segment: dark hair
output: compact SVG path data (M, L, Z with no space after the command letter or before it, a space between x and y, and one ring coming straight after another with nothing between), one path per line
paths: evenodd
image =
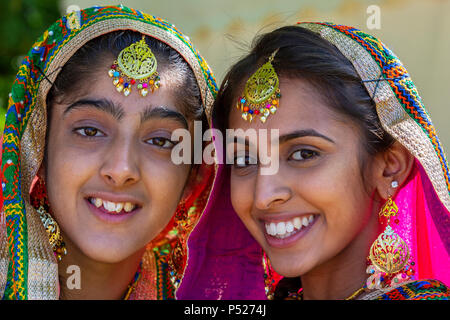
M52 113L52 106L53 102L61 103L77 94L85 88L88 80L92 81L99 70L99 66L104 66L103 59L110 59L112 64L121 51L128 46L142 39L142 33L128 30L125 31L115 31L92 39L75 52L73 56L66 62L53 84L46 98L47 110L47 120L46 147L48 140L48 136ZM202 120L204 129L208 127L200 92L194 73L188 64L178 52L163 42L145 35L146 42L156 57L158 64L158 72L164 77L172 82L176 81L179 88L174 88L173 93L178 96L175 101L183 114L190 120ZM47 163L47 146L44 154L44 161Z
M226 75L220 89L213 107L213 116L215 127L223 130L228 127L228 118L230 110L240 95L245 82L268 58L275 50L279 49L272 63L279 77L304 79L313 86L329 106L338 113L350 117L359 127L364 137L363 144L368 154L373 155L388 148L393 142L392 137L386 132L382 128L376 112L375 105L350 61L332 44L313 32L301 27L293 26L286 26L260 36L254 40L250 53L233 65Z
M361 141L360 164L361 175L364 182L364 170L367 157L386 150L393 144L394 140L382 127L376 112L375 103L371 98L351 62L332 44L313 32L304 28L296 26L286 26L260 36L254 40L250 53L233 65L226 75L220 89L213 108L214 126L223 131L228 127L228 120L230 111L242 92L245 82L268 58L275 50L279 49L272 63L279 77L305 80L316 90L318 94L332 110L351 119L359 129L363 138ZM301 283L298 278L285 278L276 289L275 298L282 299L290 292L296 292Z
M75 53L65 64L53 84L47 96L47 109L54 101L59 102L79 92L84 87L88 79L95 79L95 73L99 70L99 66L104 66L103 59L111 59L111 65L114 60L124 48L138 41L142 38L142 34L138 32L126 30L127 31L116 31L100 36L89 41L79 49ZM169 77L171 81L181 81L182 90L174 90L174 94L178 95L176 101L182 112L190 119L198 120L202 118L203 114L203 110L202 101L199 88L193 72L188 64L178 52L166 44L152 37L145 36L146 43L155 55L158 62L158 72L164 76Z

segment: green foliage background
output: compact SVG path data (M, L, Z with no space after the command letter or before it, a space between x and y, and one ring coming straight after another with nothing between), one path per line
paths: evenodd
M0 107L0 132L3 132L5 116L8 100L8 96L14 79L21 61L38 37L54 22L62 15L59 9L59 0L1 0L0 5Z

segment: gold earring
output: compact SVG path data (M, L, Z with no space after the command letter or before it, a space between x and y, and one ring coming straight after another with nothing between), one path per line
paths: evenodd
M406 264L409 258L409 249L405 241L396 233L394 231L390 225L390 218L398 213L398 208L390 196L380 213L380 216L387 217L387 225L385 229L373 243L370 249L370 253L369 258L374 266L381 271L387 274L391 274L399 272Z
M410 257L410 251L407 244L393 229L390 224L391 218L397 215L399 209L390 195L379 213L380 219L387 219L386 223L387 225L385 229L371 245L369 253L369 259L372 264L367 268L367 272L371 275L367 282L368 289L387 287L406 280L406 274L407 264ZM391 186L395 188L399 185L395 180Z
M63 256L65 256L67 253L60 229L57 223L49 213L45 210L43 206L40 206L37 211L43 224L49 239L50 244L55 255L58 261L61 261Z

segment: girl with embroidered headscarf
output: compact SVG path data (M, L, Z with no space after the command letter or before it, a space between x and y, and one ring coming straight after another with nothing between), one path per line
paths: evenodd
M355 28L327 23L301 23L295 26L284 27L263 35L256 40L251 52L231 67L224 80L213 108L213 125L219 129L242 129L223 149L234 163L229 167L231 202L237 214L267 255L265 260L267 293L269 298L295 299L448 299L450 292L449 256L450 248L450 173L442 146L417 90L402 63L380 40ZM260 143L266 143L265 149L279 152L278 171L268 174L262 172L268 165L260 160ZM259 134L260 129L279 130L268 138ZM250 132L258 132L253 140Z
M204 128L208 128L210 109L217 90L212 72L187 37L171 24L159 18L123 6L92 7L68 14L52 25L33 46L21 64L10 94L2 145L2 185L3 203L0 220L0 296L9 299L174 299L187 264L188 238L206 206L217 168L212 164L175 163L171 158L171 151L177 143L170 138L175 130L183 129L193 134L194 121L203 121Z

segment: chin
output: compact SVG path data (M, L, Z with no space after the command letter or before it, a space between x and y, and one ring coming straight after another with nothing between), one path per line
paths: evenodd
M273 253L267 253L272 267L279 275L290 278L294 277L298 277L305 273L309 271L306 266L301 263L297 263L296 261L302 261L301 258L297 259L298 258L293 258L292 254L286 255L281 256Z
M92 240L87 243L83 241L78 247L83 255L94 261L98 262L111 264L118 263L126 259L135 253L141 248L137 244L127 243L122 240L124 239L118 239L115 241L113 241L117 239L103 239L100 241L96 241Z
M290 278L297 277L301 276L303 273L302 271L295 267L291 265L289 266L284 265L280 265L274 264L272 261L272 266L275 271L281 276Z

